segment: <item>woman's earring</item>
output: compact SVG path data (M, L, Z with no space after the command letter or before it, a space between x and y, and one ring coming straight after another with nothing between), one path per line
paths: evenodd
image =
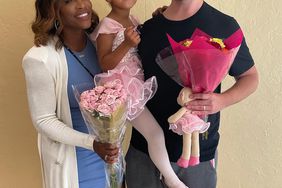
M56 21L55 19L54 26L57 31L60 26L60 23L57 19Z

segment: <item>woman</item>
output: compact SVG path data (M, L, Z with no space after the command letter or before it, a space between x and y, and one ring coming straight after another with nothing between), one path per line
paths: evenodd
M29 105L33 123L38 133L38 144L43 175L43 183L45 188L84 188L88 187L105 188L104 160L109 163L113 163L116 159L118 152L118 148L109 144L102 144L96 141L93 136L89 135L86 127L72 92L71 85L86 82L92 82L95 74L100 72L97 60L95 47L88 38L86 31L94 28L98 23L98 16L93 12L90 0L36 0L35 4L36 12L35 20L32 25L32 29L34 33L34 45L25 55L22 63L25 75Z

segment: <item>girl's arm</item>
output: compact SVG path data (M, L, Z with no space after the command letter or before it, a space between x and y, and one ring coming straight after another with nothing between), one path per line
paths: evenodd
M116 36L116 34L99 34L99 35L96 41L98 57L100 66L103 71L114 69L126 54L129 50L130 48L135 47L139 44L140 40L140 36L139 35L135 30L133 26L128 28L124 31L124 41L113 51L112 52L113 42Z

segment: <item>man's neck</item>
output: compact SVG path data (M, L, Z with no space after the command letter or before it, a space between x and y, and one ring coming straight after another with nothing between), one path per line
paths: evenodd
M201 7L204 1L202 0L172 0L171 4L169 6L163 14L167 19L172 20L178 21L179 20L183 20L188 18L194 15Z

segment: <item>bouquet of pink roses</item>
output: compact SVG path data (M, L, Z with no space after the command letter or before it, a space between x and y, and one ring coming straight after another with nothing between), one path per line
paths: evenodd
M180 42L176 42L168 35L168 39L170 43L170 47L163 49L158 55L156 59L157 63L163 71L184 88L181 92L177 100L180 105L184 106L189 98L189 89L184 89L187 88L191 88L191 93L198 93L213 92L223 79L231 66L243 40L243 34L240 28L230 36L224 40L212 37L197 28L191 38L185 40ZM199 163L199 143L198 134L206 131L208 125L202 122L197 118L192 116L190 112L183 107L183 108L169 118L170 129L183 136L183 151L182 155L178 161L178 166L187 167L190 165L195 165ZM190 147L194 148L193 149L190 157ZM207 122L207 116L203 117L203 119Z
M104 143L108 143L120 145L124 137L125 129L126 129L125 122L127 118L127 95L120 80L118 79L106 82L102 85L98 85L95 87L91 84L82 84L73 86L76 98L79 104L81 112L90 134L94 135L97 141ZM124 168L124 160L122 150L120 150L119 155L118 161L113 164L106 164L107 188L120 188L122 184L125 169Z

